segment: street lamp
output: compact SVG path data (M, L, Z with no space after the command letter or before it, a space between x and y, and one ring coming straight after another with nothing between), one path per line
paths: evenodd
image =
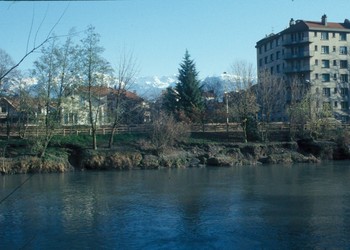
M225 84L225 91L224 93L226 105L226 131L228 135L229 127L229 113L228 98L228 94L229 94L227 90L228 90L227 85L227 73L225 72L223 72L223 76Z
M228 99L228 92L224 92L225 96L226 108L226 131L228 134L229 126L229 114Z

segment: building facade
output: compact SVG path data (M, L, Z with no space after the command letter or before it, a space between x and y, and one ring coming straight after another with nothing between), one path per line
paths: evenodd
M343 23L328 22L326 15L323 15L320 21L290 20L289 27L276 34L271 34L257 42L256 46L257 52L257 61L258 77L260 72L267 71L272 75L281 78L288 86L294 78L296 79L313 93L319 94L320 98L315 105L322 107L332 108L331 109L336 118L344 122L349 122L349 84L350 64L349 60L350 38L350 22L347 18Z

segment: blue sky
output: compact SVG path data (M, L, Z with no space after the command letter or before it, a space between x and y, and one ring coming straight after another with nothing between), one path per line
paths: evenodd
M35 41L34 36L37 32L36 44L43 40L66 8L64 16L54 30L56 35L65 35L73 26L78 31L83 31L90 25L96 26L96 30L101 36L101 44L105 49L105 58L110 61L113 66L117 65L120 53L125 49L132 52L138 61L140 69L139 76L160 76L177 74L180 63L187 48L195 62L201 78L211 75L219 75L225 71L229 71L232 63L238 60L244 60L256 65L255 43L266 35L273 32L277 33L288 26L290 18L308 20L320 20L323 14L327 14L329 22L343 22L345 18L350 19L350 0L326 0L208 0L114 0L110 1L8 1L0 1L0 26L1 34L0 47L10 54L16 62L24 55L31 23L34 15L33 31L29 44L29 48L33 47ZM27 58L20 68L24 71L32 67L33 63L39 52ZM45 20L40 24L46 15Z

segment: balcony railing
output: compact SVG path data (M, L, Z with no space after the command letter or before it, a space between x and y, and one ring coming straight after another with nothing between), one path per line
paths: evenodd
M312 71L314 70L314 66L308 65L306 66L298 66L290 67L286 67L282 70L286 73L290 73L305 72Z
M287 45L291 45L305 43L312 42L309 39L309 37L304 37L301 39L294 40L290 39L286 39L282 41L282 45L286 46Z
M314 56L314 51L302 51L304 52L300 52L296 54L292 53L285 53L283 56L284 59L296 59L301 58L310 57Z

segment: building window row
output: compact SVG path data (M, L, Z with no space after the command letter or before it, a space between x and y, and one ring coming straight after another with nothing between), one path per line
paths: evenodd
M320 32L321 36L321 40L329 40L330 34L330 33L332 34L332 38L336 38L336 34L338 34L335 32L329 32L324 31ZM339 32L341 33L338 33L339 34L339 41L347 41L347 33L343 32ZM316 30L314 33L314 37L317 37L318 36L318 32Z
M342 69L347 69L349 65L348 60L339 60L339 68ZM322 59L321 62L321 67L324 68L330 68L330 60L326 59ZM332 64L334 68L335 67L338 65L338 61L337 60L333 60ZM319 60L317 59L315 59L314 65L317 66L319 65Z
M339 46L339 49L338 50L340 55L346 55L348 54L348 50L347 46ZM321 54L329 54L330 52L329 46L323 45L325 46L321 46ZM332 52L337 52L337 50L336 46L333 46L332 48ZM315 51L318 51L318 45L315 45L314 48Z
M339 82L342 83L347 83L349 82L349 78L348 74L340 74ZM330 82L331 78L330 75L331 77L331 75L327 73L323 73L322 75L321 73L321 78L322 82ZM333 76L333 80L336 81L338 80L338 78L337 74L334 74ZM316 80L319 79L319 74L317 73L316 72L315 77Z
M259 61L259 65L260 67L263 66L263 61L264 63L264 64L268 64L270 62L274 62L272 61L281 59L281 51L277 51L274 55L274 53L269 55L270 56L265 56L264 59L260 58Z
M340 96L344 97L348 97L349 93L349 89L347 88L343 88L337 89L339 88L334 88L333 94L336 95L337 95L339 92ZM331 95L331 88L326 87L322 89L322 92L323 96L330 97Z
M349 109L349 105L347 101L341 101L340 104L341 110L347 110ZM323 102L323 109L329 110L330 108L331 110L331 102ZM338 108L338 101L334 101L333 103L333 107L336 108Z
M265 44L264 45L264 46L259 47L259 54L262 54L263 51L266 52L269 50L273 49L274 47L278 47L281 43L280 38L278 38L276 39L271 41Z

